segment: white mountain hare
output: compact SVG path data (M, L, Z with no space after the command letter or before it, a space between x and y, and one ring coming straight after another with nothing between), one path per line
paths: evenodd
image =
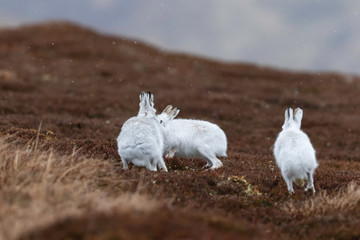
M157 167L162 169L167 172L168 171L163 159L164 145L164 140L162 128L156 115L156 110L154 109L153 96L150 92L146 93L142 92L139 97L140 97L139 111L138 116L128 119L123 125L120 133L117 139L118 148L118 152L121 158L124 169L128 169L128 164L132 163L137 166L142 167L146 167L148 170L157 171Z
M279 133L274 146L274 154L276 162L280 169L283 177L287 185L290 194L294 193L293 184L294 180L297 185L303 186L303 180L307 180L307 186L305 191L311 189L315 195L315 190L313 182L313 177L314 171L318 165L316 160L315 151L308 136L300 129L303 112L301 108L296 109L293 117L293 112L292 108L288 108L285 112L285 121L282 127L283 130Z
M223 166L222 162L216 157L219 156L226 157L227 145L227 141L225 133L215 124L205 121L200 120L178 119L172 120L178 113L180 109L175 110L175 115L169 115L169 112L173 111L171 105L168 105L160 115L158 115L160 122L164 127L164 152L167 153L166 157L172 158L174 155L189 158L204 158L207 162L205 168L216 169Z

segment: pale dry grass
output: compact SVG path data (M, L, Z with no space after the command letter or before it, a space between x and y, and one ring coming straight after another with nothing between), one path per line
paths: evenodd
M66 217L75 217L90 211L112 212L117 211L130 211L134 210L146 212L152 211L159 206L159 202L138 193L123 193L119 191L114 193L113 189L121 185L122 181L111 162L77 156L76 152L69 156L61 156L51 151L42 151L40 146L35 145L37 149L33 148L17 149L0 137L0 239L14 239L27 232L40 227L44 227Z
M354 182L350 182L346 188L341 190L337 193L335 195L331 195L325 192L320 193L314 197L306 201L300 206L298 206L292 202L293 203L287 203L283 206L283 210L291 214L298 215L306 216L319 215L325 215L329 213L350 211L360 207L360 186Z

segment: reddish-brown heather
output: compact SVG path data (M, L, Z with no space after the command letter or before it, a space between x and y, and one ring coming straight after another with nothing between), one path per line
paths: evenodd
M192 56L165 52L141 43L110 36L105 36L70 23L53 22L0 31L0 149L0 237L7 239L76 239L286 239L360 239L360 202L350 203L347 199L358 199L360 175L360 78L336 73L318 73L292 72L249 64L223 63ZM122 170L116 146L116 138L124 122L130 117L136 115L138 108L138 94L143 90L152 92L155 97L155 106L159 111L169 104L181 108L180 118L204 119L218 124L228 136L228 157L223 159L224 167L215 171L204 171L205 160L175 158L166 160L169 172L152 172L134 167L126 171ZM283 112L287 106L303 106L304 114L302 128L309 135L316 150L319 164L315 174L316 197L296 187L294 196L290 196L272 155L272 146L283 122Z

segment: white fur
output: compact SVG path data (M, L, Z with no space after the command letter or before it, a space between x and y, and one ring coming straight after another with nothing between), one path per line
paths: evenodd
M158 116L164 128L164 151L167 155L169 157L177 156L189 158L202 158L206 159L207 163L205 167L209 167L212 169L220 168L224 165L216 156L226 157L227 145L227 141L225 133L215 124L205 121L200 120L178 119L166 122L167 116L164 112Z
M140 107L138 115L127 120L123 125L120 133L117 139L118 151L122 161L124 169L128 169L128 164L132 163L137 166L141 167L145 167L149 170L157 171L157 166L167 172L167 168L163 159L164 142L162 130L158 117L155 115L156 111L153 107L153 97L151 93L146 93L142 92L140 95Z
M153 103L154 98L151 92L146 92L148 93L142 92L139 96L140 101L139 106L139 111L137 116L140 117L151 117L156 116L156 110L154 107L154 101Z
M315 190L313 182L313 175L315 170L318 165L316 161L315 151L307 135L300 129L303 112L301 108L295 109L295 116L293 116L293 110L289 107L285 112L285 121L281 131L276 140L274 148L274 154L276 162L280 169L283 177L287 185L290 194L294 193L293 182L307 180L307 186L305 191L311 189L315 194Z

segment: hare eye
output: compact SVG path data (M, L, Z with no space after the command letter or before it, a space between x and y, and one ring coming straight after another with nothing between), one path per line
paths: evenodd
M160 119L160 124L163 123L162 119L161 121Z

